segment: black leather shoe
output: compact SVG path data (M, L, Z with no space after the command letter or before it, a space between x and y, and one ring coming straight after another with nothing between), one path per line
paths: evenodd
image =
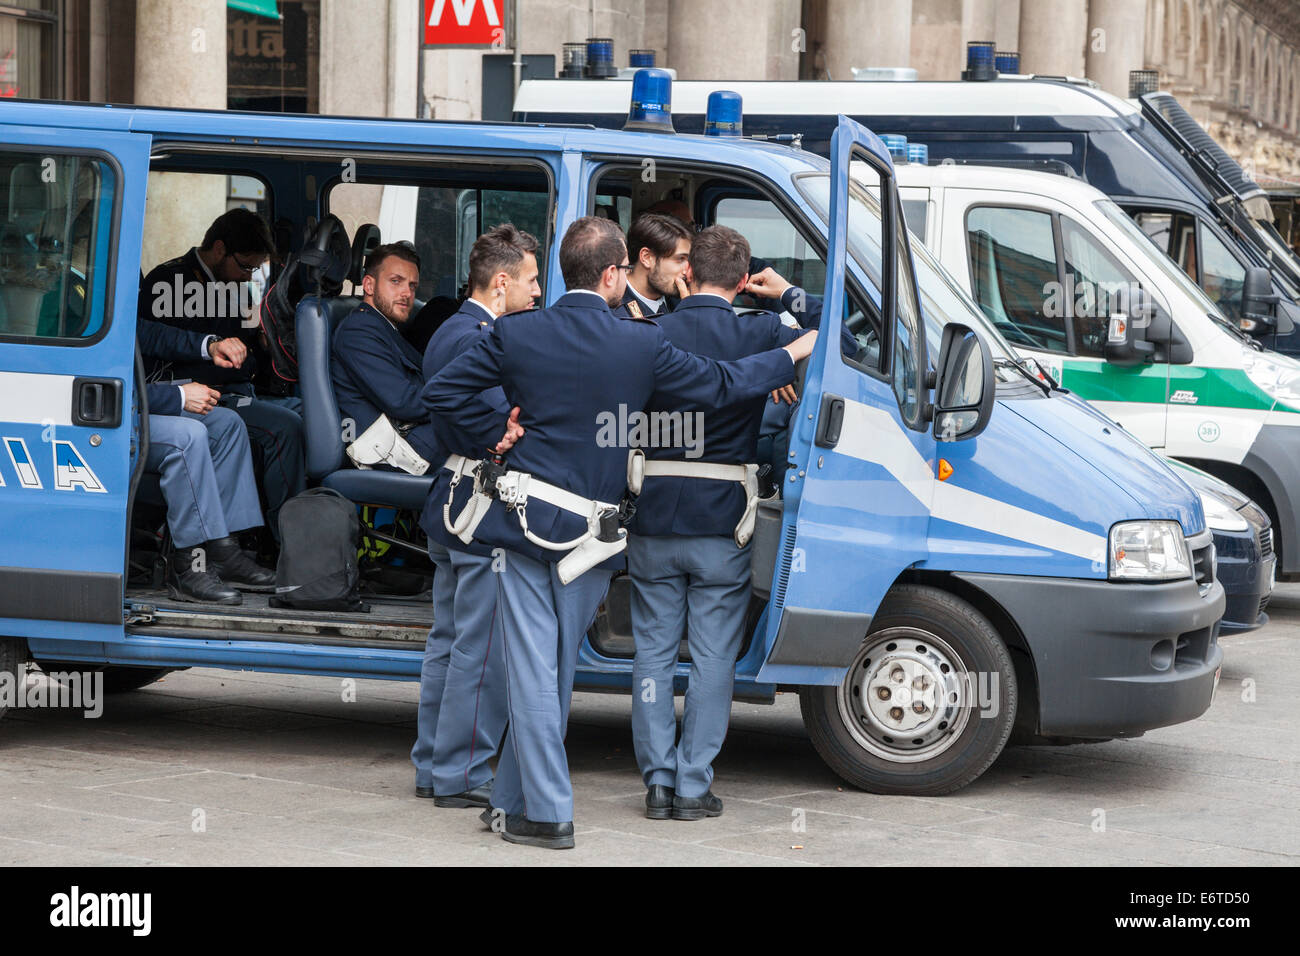
M490 808L490 796L493 782L489 781L470 790L452 795L440 795L434 797L435 806L446 808Z
M191 549L181 549L171 555L168 561L165 579L169 595L176 601L230 605L242 605L242 597L238 591L228 585L210 569L199 571L194 569L195 560Z
M657 820L667 820L671 818L673 809L675 792L673 788L662 785L653 785L648 788L645 799L645 814L647 818Z
M695 798L685 798L677 795L673 799L672 819L691 821L709 817L719 817L723 811L723 802L709 790L703 796Z
M559 823L551 822L534 822L521 815L507 815L502 833L503 840L513 843L551 849L563 849L575 847L573 822L569 821Z
M206 551L209 568L221 577L227 584L243 590L264 592L274 590L276 576L275 572L256 563L241 549L237 540L232 535L219 539L213 539L203 546Z
M417 785L415 789L415 795L419 798L435 798L436 796L433 786L426 787Z

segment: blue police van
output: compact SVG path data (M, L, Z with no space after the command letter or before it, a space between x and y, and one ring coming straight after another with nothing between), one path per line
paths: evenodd
M674 135L666 118L632 132L566 127L204 112L5 101L0 109L0 197L8 197L0 263L0 679L26 667L101 666L119 687L141 686L170 669L195 666L417 680L431 611L426 602L375 598L368 613L287 611L250 594L239 608L177 603L134 572L132 515L155 490L143 470L147 425L135 331L141 269L198 241L200 235L175 235L175 191L198 206L208 184L252 199L290 246L346 257L349 238L380 239L374 222L347 223L374 203L415 203L406 221L427 244L421 298L453 298L465 275L454 235L481 232L508 215L538 236L544 303L563 294L556 238L579 215L605 214L627 225L634 212L667 197L686 202L699 224L726 223L753 237L754 253L824 301L821 338L802 375L776 472L777 494L762 502L753 546L754 598L747 640L737 664L736 697L761 702L797 690L813 746L844 780L877 793L942 794L972 782L995 760L1013 733L1061 742L1127 736L1197 717L1211 704L1223 655L1216 640L1225 597L1214 576L1215 553L1198 496L1155 455L1081 403L1026 371L1003 342L974 331L970 300L931 261L912 255L888 153L878 137L841 117L827 158L734 137ZM309 481L327 484L340 465L340 423L327 378L328 331L358 300L332 291L305 295L297 309ZM615 583L580 655L579 689L632 691L625 588ZM376 473L357 505L418 503L424 477ZM840 345L844 327L858 344L852 355ZM340 264L355 278L360 257Z

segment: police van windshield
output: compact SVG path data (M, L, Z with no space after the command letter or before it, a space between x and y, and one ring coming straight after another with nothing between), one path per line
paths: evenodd
M928 341L934 346L941 341L943 326L956 320L981 331L995 359L1017 357L1002 335L983 315L970 297L948 274L920 242L916 240L911 246ZM850 207L848 241L848 251L878 289L882 252L879 241L881 233L879 200L857 181L850 183ZM809 173L795 176L796 188L824 222L828 222L829 174Z

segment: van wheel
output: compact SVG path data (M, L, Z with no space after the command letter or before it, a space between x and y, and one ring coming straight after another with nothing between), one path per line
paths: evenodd
M27 648L23 638L0 637L0 684L20 692L26 675ZM0 717L4 716L8 708L6 704L8 693L0 695Z
M873 620L872 627L842 681L836 686L804 686L800 691L802 717L816 751L833 770L852 785L872 793L935 796L958 790L978 778L1002 752L1014 724L1018 695L1014 668L1005 645L989 621L967 602L937 588L903 584L890 592Z

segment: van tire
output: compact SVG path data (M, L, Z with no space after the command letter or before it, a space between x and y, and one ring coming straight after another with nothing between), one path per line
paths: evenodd
M26 672L26 664L28 657L26 642L23 638L7 637L0 637L0 675L10 675L5 682L11 687L21 689ZM8 708L4 703L4 699L0 697L0 719L4 716Z
M962 599L934 587L906 584L891 589L872 622L871 629L840 684L832 686L807 686L800 688L801 714L815 749L832 770L855 787L877 794L936 796L957 790L976 780L1000 755L1014 727L1019 692L1009 651L996 630L980 612ZM925 709L918 718L910 713L917 705ZM922 687L920 700L911 697ZM996 713L989 705L996 699Z

